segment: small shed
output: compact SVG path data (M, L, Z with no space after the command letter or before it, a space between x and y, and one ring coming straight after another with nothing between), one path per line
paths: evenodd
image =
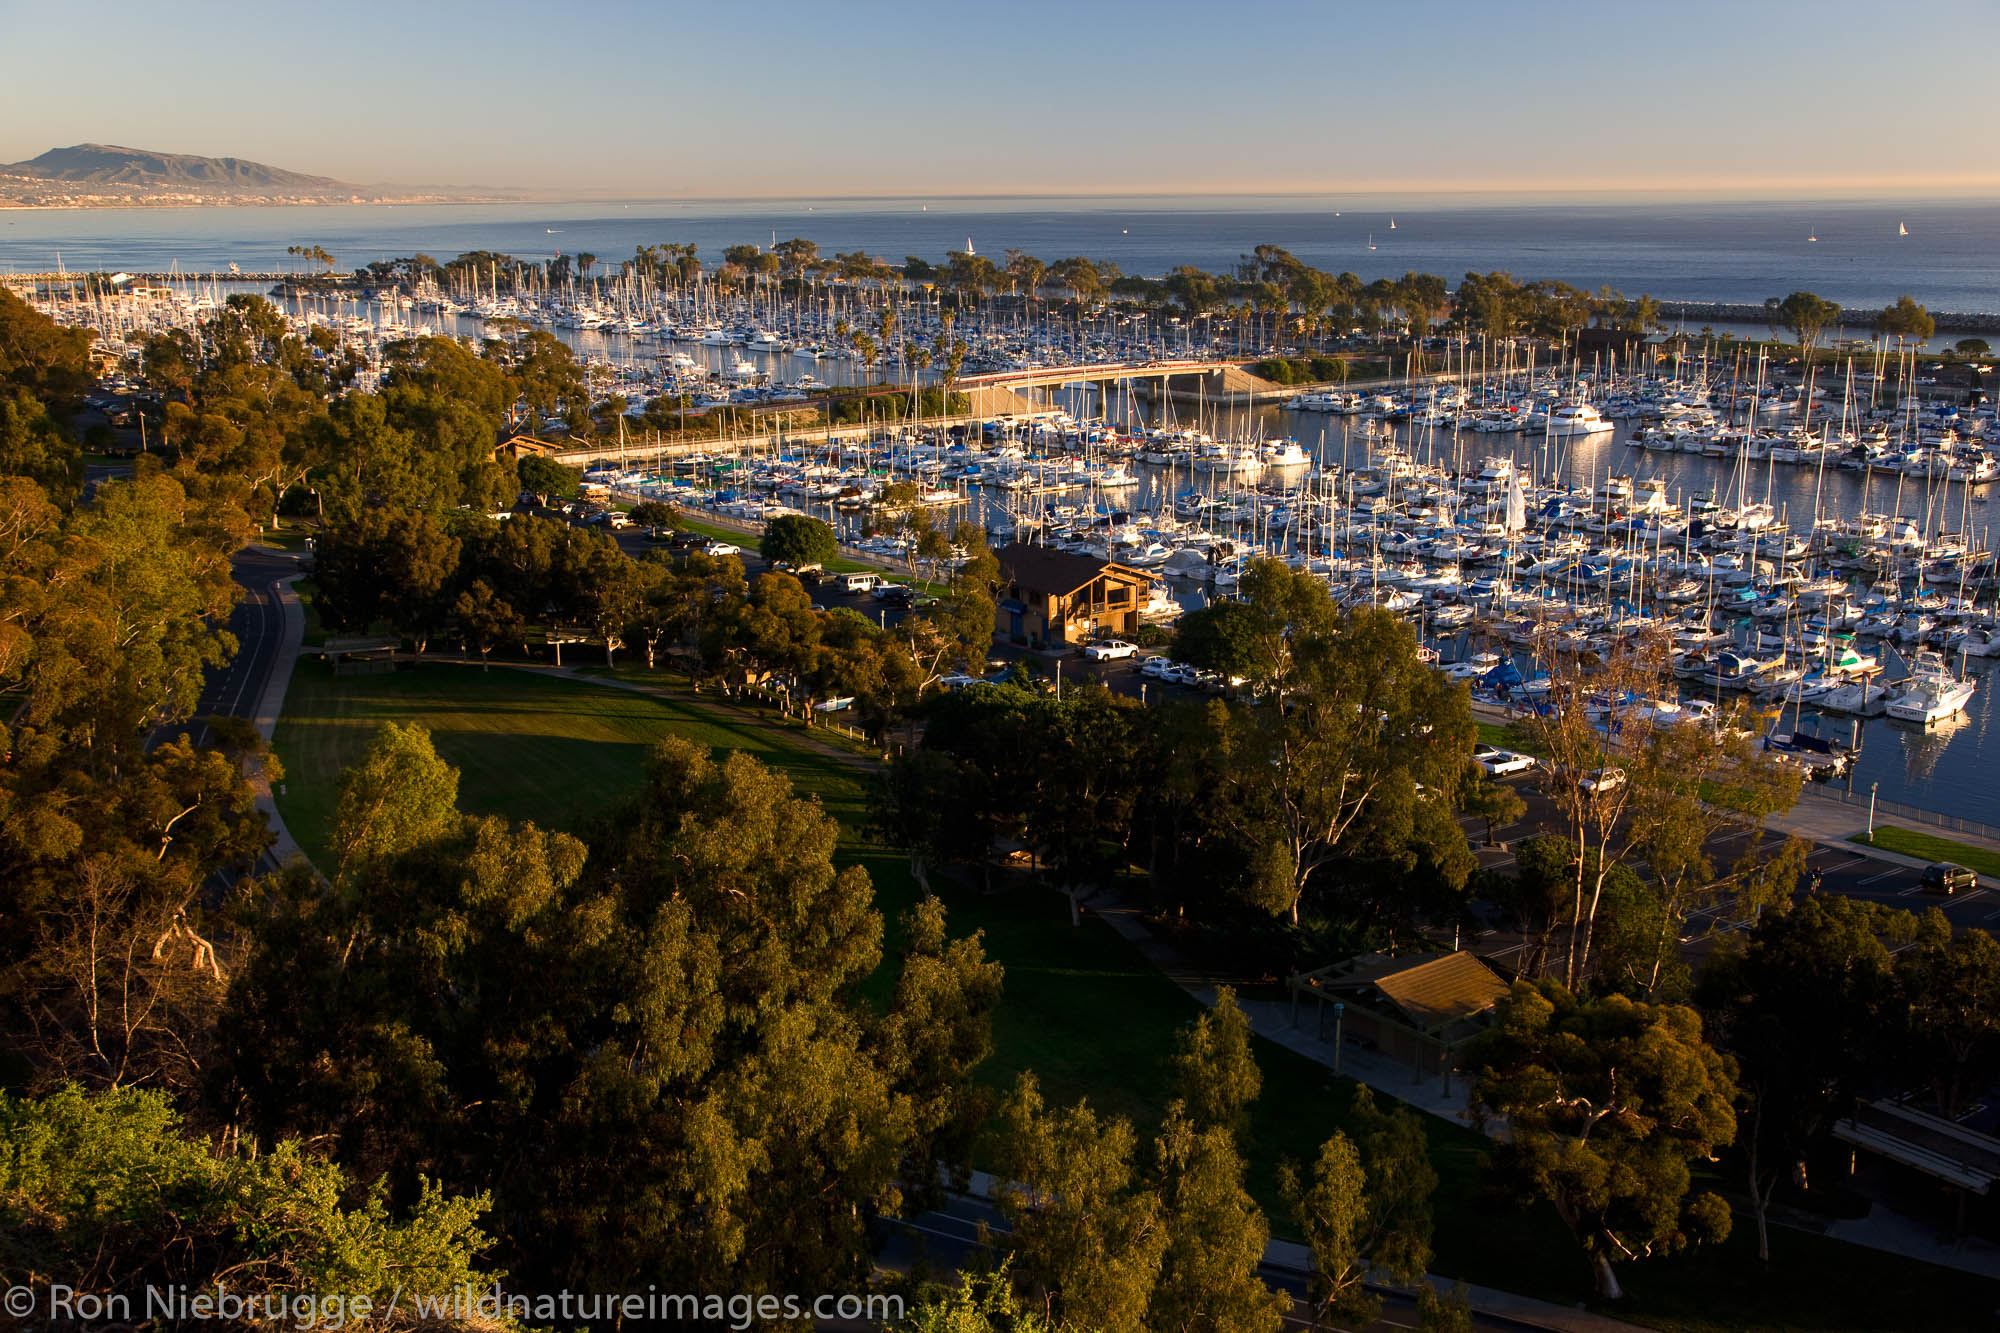
M1508 982L1468 951L1432 956L1367 955L1289 978L1292 1023L1296 1027L1299 1000L1309 998L1318 1006L1319 1029L1324 1037L1331 1007L1336 1041L1352 1041L1409 1063L1416 1078L1438 1072L1449 1078L1458 1051L1488 1026L1492 1010L1509 992Z

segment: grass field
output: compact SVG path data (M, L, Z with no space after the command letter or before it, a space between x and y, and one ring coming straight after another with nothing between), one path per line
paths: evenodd
M1872 839L1865 833L1852 834L1850 841L1933 862L1947 861L1964 865L1984 877L2000 878L2000 853L1939 836L1895 826L1877 825Z
M282 813L309 851L325 839L340 770L360 756L378 722L392 720L427 725L440 754L461 769L461 806L568 829L636 789L650 744L667 733L745 751L788 773L801 791L815 794L843 827L839 858L868 868L889 927L885 958L897 956L896 919L917 895L905 857L864 836L870 772L803 735L705 697L657 697L526 671L435 664L387 675L339 677L309 660L296 672L275 742L289 775ZM1006 967L1005 995L993 1019L995 1050L980 1077L997 1088L1032 1068L1051 1102L1079 1099L1134 1120L1144 1137L1162 1114L1169 1083L1168 1058L1179 1030L1198 1013L1197 1004L1096 917L1073 929L1061 897L1024 890L986 894L946 890L954 932L981 931L988 954ZM1995 1285L1797 1232L1777 1230L1770 1269L1755 1260L1753 1230L1745 1219L1727 1245L1679 1257L1621 1266L1632 1300L1618 1316L1688 1333L1741 1329L1864 1329L1985 1327L2000 1298ZM1435 1272L1570 1305L1589 1295L1585 1262L1546 1204L1526 1208L1486 1192L1480 1168L1487 1141L1465 1128L1426 1118L1439 1177ZM1244 1141L1250 1185L1281 1235L1291 1230L1275 1195L1280 1158L1307 1159L1345 1116L1353 1089L1323 1066L1259 1038L1255 1046L1265 1085ZM871 991L879 1000L892 981L886 966Z
M684 735L711 745L741 749L785 770L843 821L858 819L865 801L865 786L852 769L805 746L779 744L784 735L748 719L732 719L694 706L527 671L439 664L391 674L335 677L323 663L308 658L296 670L273 743L286 764L288 795L278 802L288 824L309 855L324 845L341 771L361 757L377 725L387 720L428 726L439 754L461 770L462 807L570 830L637 789L651 745L668 734Z

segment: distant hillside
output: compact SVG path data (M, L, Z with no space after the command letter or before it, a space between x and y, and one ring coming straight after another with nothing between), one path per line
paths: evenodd
M356 188L330 178L308 175L232 157L220 158L158 152L97 144L83 144L50 150L29 161L0 166L0 173L87 185L121 185L168 189L182 188L239 190L264 193L281 192L353 193Z
M28 161L0 165L0 206L82 207L223 204L297 204L447 201L471 197L464 191L365 187L237 158L168 153L99 144L82 144L50 150Z

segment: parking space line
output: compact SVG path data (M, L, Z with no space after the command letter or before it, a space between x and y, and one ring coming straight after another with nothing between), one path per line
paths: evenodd
M1894 867L1885 871L1858 881L1859 885L1868 886L1892 878L1907 872L1905 867Z

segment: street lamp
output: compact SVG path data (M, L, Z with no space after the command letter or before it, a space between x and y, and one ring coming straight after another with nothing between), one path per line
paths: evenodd
M1877 791L1879 787L1879 781L1871 783L1867 835L1867 840L1872 846L1874 828Z
M1344 1017L1345 1003L1336 1001L1334 1005L1335 1022L1334 1055L1333 1071L1338 1078L1341 1074Z

